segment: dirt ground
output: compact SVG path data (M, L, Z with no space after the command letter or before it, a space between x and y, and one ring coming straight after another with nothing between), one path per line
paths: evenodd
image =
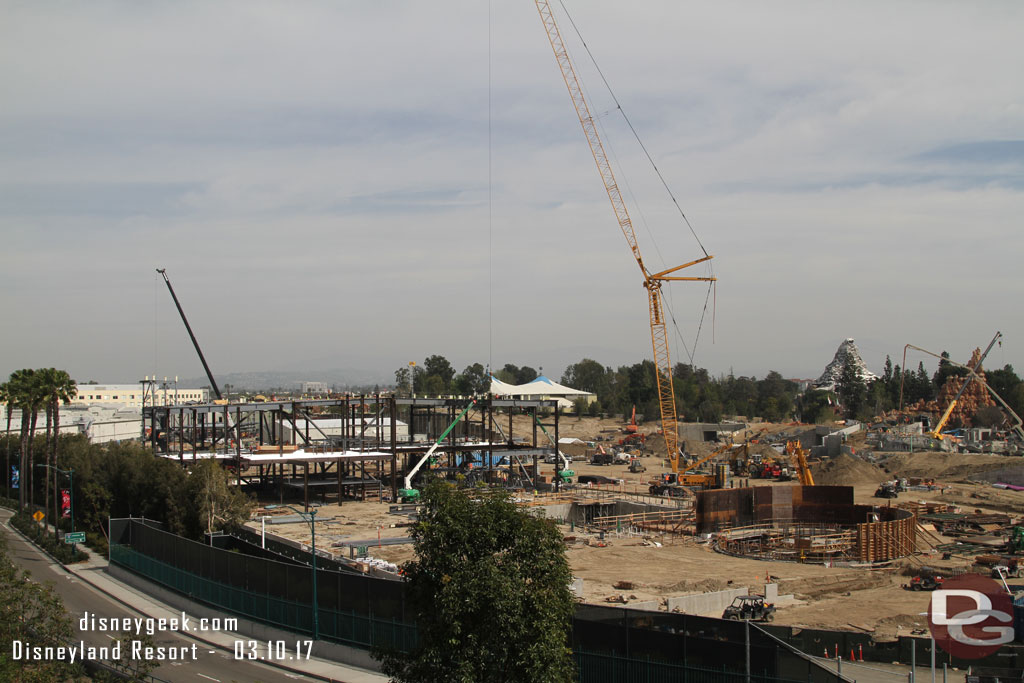
M927 627L921 613L927 610L930 593L902 590L908 574L925 564L941 570L968 567L971 560L962 558L943 561L938 553L925 552L884 569L834 568L817 565L735 558L712 551L709 545L691 537L649 536L662 544L659 548L639 536L607 534L604 547L599 547L595 536L565 526L562 533L577 540L567 543L567 553L574 575L584 580L584 601L604 604L610 599L631 603L744 586L759 594L768 576L779 584L779 595L794 595L791 604L779 604L775 622L801 627L826 627L873 633L876 638L887 639ZM913 454L872 454L878 465L845 456L814 470L818 484L852 485L857 503L880 505L889 503L872 496L879 482L896 476L934 478L942 490L903 492L896 501L939 501L960 506L964 511L1007 512L1015 519L1024 514L1024 494L966 481L969 474L1016 463L1003 456L917 453ZM388 502L345 502L341 505L326 505L318 509L317 544L320 549L342 541L365 541L371 556L400 565L414 557L411 544L375 546L375 540L407 536L409 517L389 513ZM575 474L599 474L623 480L612 489L646 492L649 479L668 468L663 458L650 454L641 458L648 471L630 475L624 465L597 466L573 461ZM620 420L562 418L558 435L593 441L599 437L618 441ZM266 530L309 543L309 530L304 523L269 525ZM767 427L769 434L793 433L793 425L755 425L750 435ZM517 417L513 436L528 436L532 430L529 419ZM693 453L711 452L711 445L693 444ZM554 465L546 465L541 473L553 473ZM348 557L348 550L335 551Z

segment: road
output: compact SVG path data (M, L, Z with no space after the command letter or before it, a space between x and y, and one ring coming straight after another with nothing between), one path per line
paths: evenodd
M61 567L9 527L10 510L1 510L0 525L8 541L8 552L17 567L30 571L32 580L52 583L72 618L75 631L74 641L83 640L87 646L110 647L119 635L89 630L79 630L80 620L86 611L100 618L145 618L97 590ZM289 683L318 680L313 678L279 670L257 662L235 660L234 653L223 651L181 633L173 631L157 631L152 637L155 647L183 648L189 652L179 661L166 661L150 673L157 677L172 682L205 683L212 681L218 683L238 682ZM195 643L195 658L190 652ZM247 640L242 635L238 640Z

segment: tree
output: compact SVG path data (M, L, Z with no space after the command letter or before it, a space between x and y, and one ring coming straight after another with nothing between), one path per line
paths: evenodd
M815 424L830 421L835 419L835 412L832 399L829 392L821 390L812 390L804 393L800 398L800 409L802 422Z
M538 376L538 372L533 368L529 366L520 367L515 377L515 384L524 384L534 381Z
M30 580L29 571L20 571L7 553L6 539L0 534L0 642L11 644L16 641L29 642L32 646L54 647L66 644L72 637L72 622L51 584L44 585ZM78 672L78 668L62 660L52 659L14 661L10 646L6 646L0 650L0 680L17 681L60 681L69 680Z
M943 351L940 358L937 369L932 378L935 393L937 395L951 376L962 377L967 375L968 371L964 368L949 363L950 355L947 351Z
M10 464L11 446L12 442L10 434L10 430L12 418L12 403L11 388L9 382L0 383L0 403L3 403L5 407L6 425L5 438L5 458L4 479L5 493L6 497L10 498L10 493L11 473Z
M443 394L448 392L455 374L455 370L447 359L440 355L431 355L424 360L423 367L427 388L424 389L425 393ZM431 377L437 377L440 382L430 382Z
M867 388L859 369L852 356L848 355L842 369L837 386L837 392L848 417L853 418L859 414L867 394Z
M189 509L188 522L193 534L200 533L210 534L214 531L228 529L239 526L250 518L254 505L253 500L239 489L229 485L227 472L214 459L206 459L198 462L191 470L186 485L186 497L190 504Z
M427 486L423 495L424 508L411 531L417 558L405 566L409 599L417 618L419 643L411 653L378 650L374 656L382 661L382 670L397 682L454 681L458 683L537 682L567 682L576 679L568 645L569 626L575 603L568 588L571 576L562 538L552 521L528 513L516 506L504 492L472 497L436 479Z
M567 386L599 395L606 389L608 384L606 368L596 361L585 357L580 361L567 367L561 378L561 383Z
M486 394L490 388L490 378L482 364L478 363L474 363L463 370L456 378L453 385L455 391L461 395L479 395Z
M31 448L39 409L43 406L46 398L44 386L34 369L21 369L12 373L8 382L12 406L17 406L21 414L19 475L19 507L23 509L31 502L32 472L33 467Z
M409 367L403 367L395 371L395 377L396 391L402 395L409 395L412 390L411 373Z

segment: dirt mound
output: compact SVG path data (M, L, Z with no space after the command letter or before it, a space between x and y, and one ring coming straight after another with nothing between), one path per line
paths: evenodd
M723 579L711 578L707 578L699 581L682 580L672 584L654 585L648 587L656 590L666 595L674 593L700 593L722 591L734 586L730 586L731 582Z
M892 478L881 469L859 458L843 454L818 464L812 467L812 472L816 485L843 485L850 486L868 484L874 484Z
M979 454L959 454L932 452L920 452L895 455L886 460L883 465L884 469L896 476L907 477L935 478L949 481L966 480L972 475L982 471L1004 468L1016 463L1004 456Z

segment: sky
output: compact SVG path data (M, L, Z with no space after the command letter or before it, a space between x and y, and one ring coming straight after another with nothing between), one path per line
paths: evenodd
M533 1L525 0L330 2L44 2L4 2L0 33L0 286L0 377L20 367L59 366L81 381L134 381L145 375L202 376L202 369L156 268L166 269L215 374L345 368L386 379L406 363L441 353L459 370L472 363L530 365L557 379L566 365L587 356L612 367L652 357L647 305L641 277L612 211ZM717 284L673 283L666 295L674 319L672 361L690 360L716 374L816 378L845 338L854 337L868 367L880 373L887 354L898 364L908 342L962 360L1002 331L987 366L1024 368L1020 217L1024 205L1024 60L1019 38L1024 12L1021 2L781 2L567 0L565 6L671 193L666 192L557 0L556 15L613 161L646 264L656 271L711 254L715 259L684 274L718 277ZM935 363L911 351L909 365Z

